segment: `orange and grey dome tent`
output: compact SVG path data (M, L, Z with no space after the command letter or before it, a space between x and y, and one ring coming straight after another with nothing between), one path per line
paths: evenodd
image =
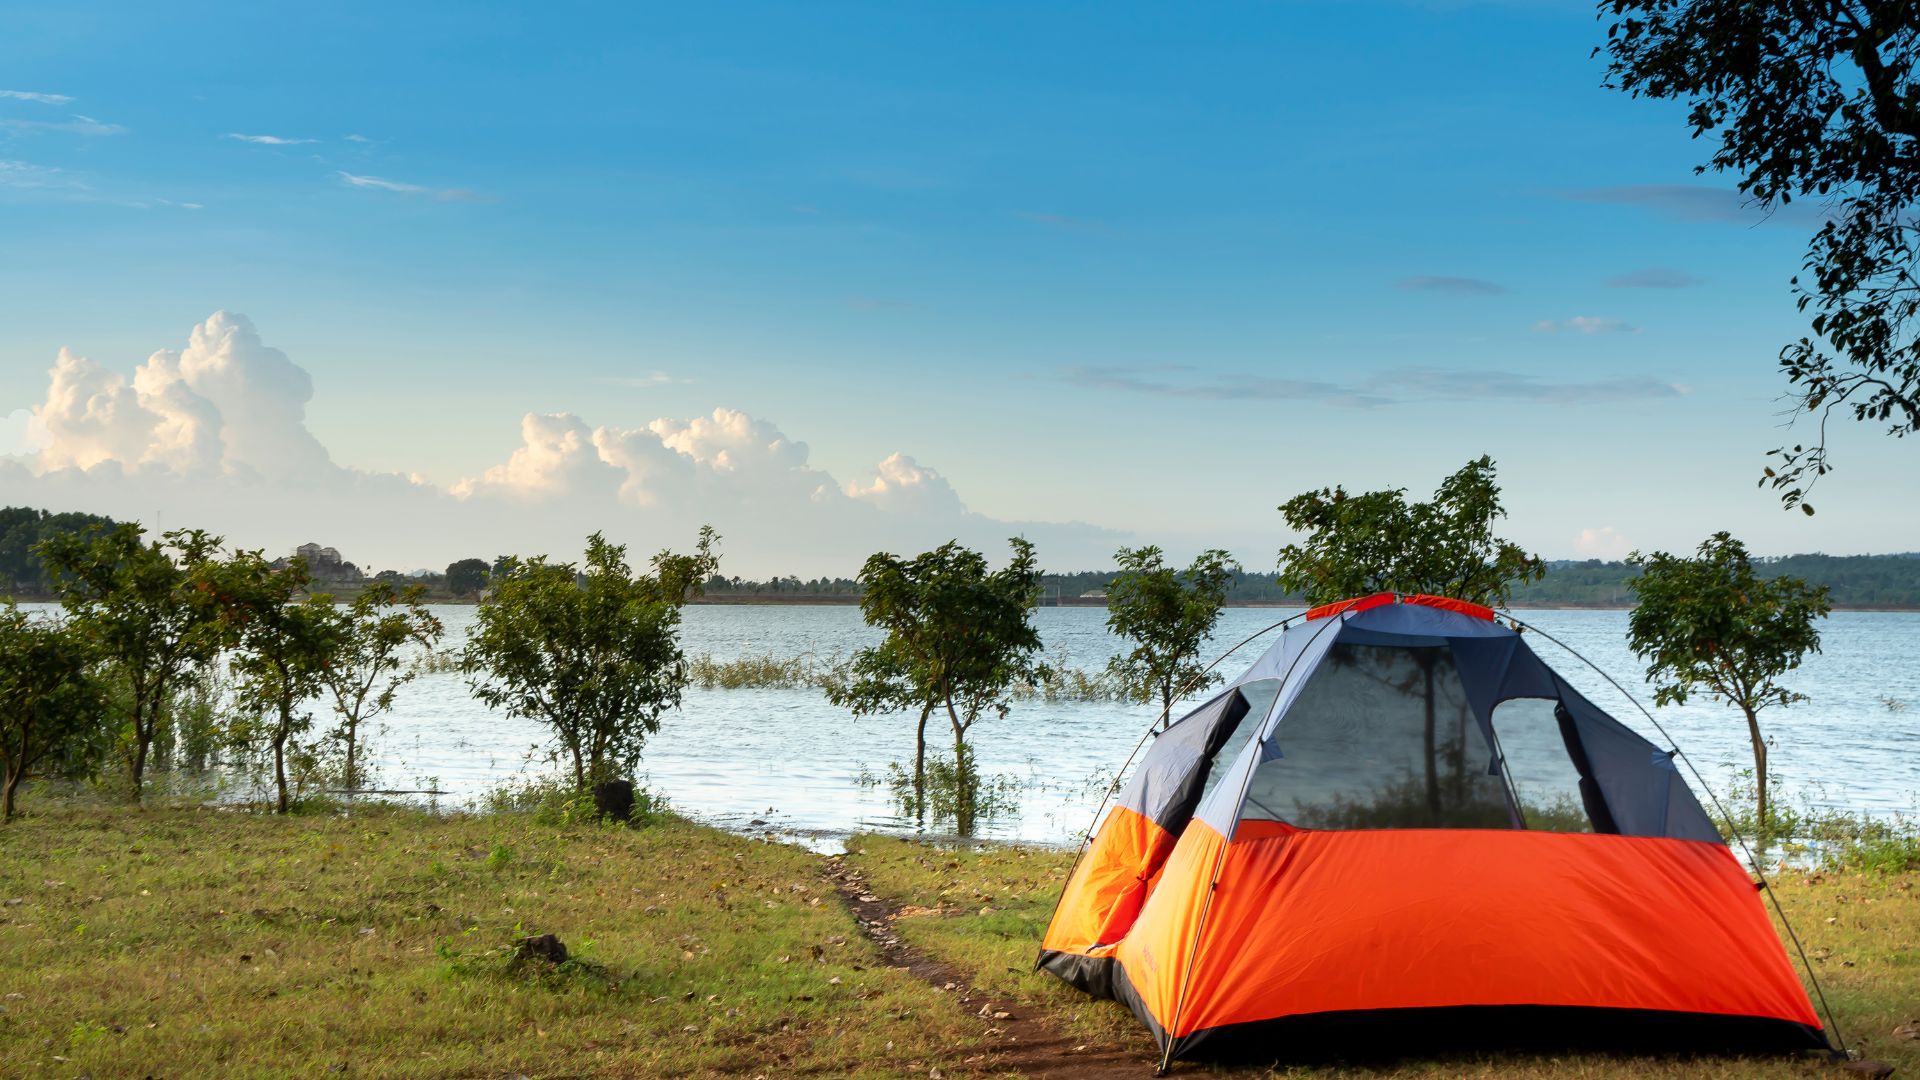
M1665 751L1589 703L1488 608L1445 598L1383 594L1319 608L1286 626L1277 642L1224 690L1157 735L1078 859L1045 935L1038 964L1080 989L1126 1003L1158 1040L1164 1068L1175 1059L1359 1056L1398 1044L1486 1049L1534 1046L1755 1051L1829 1050L1827 1037L1750 880Z

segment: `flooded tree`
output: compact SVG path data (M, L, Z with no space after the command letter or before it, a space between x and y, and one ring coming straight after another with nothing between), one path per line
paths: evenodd
M322 682L338 722L329 737L342 749L341 785L350 790L362 787L364 780L358 758L363 724L391 709L397 691L416 676L419 671L408 664L407 650L414 646L430 649L443 637L444 625L426 606L426 589L419 584L396 590L390 582L376 581L362 590L346 608L345 636L335 662L322 672Z
M649 573L635 574L626 561L626 548L592 534L582 564L551 562L545 557L505 560L480 607L461 661L474 694L489 705L549 726L558 744L554 756L568 765L576 794L586 794L593 785L629 777L663 712L678 706L688 677L678 635L682 607L718 568L717 534L703 527L693 554L657 553Z
M1305 535L1279 552L1279 578L1283 587L1302 596L1310 606L1383 592L1443 596L1491 606L1504 605L1514 586L1544 576L1544 560L1493 534L1494 523L1505 515L1493 460L1483 454L1443 481L1428 502L1409 501L1403 488L1350 494L1340 487L1303 493L1279 507L1289 526ZM1411 689L1418 689L1424 697L1424 787L1427 804L1437 813L1444 799L1442 784L1444 743L1436 715L1436 650L1414 652Z
M1639 602L1629 617L1629 644L1647 664L1656 704L1682 704L1698 690L1740 709L1746 721L1753 755L1758 833L1762 845L1769 838L1768 749L1758 717L1767 707L1783 707L1806 698L1780 684L1780 677L1798 667L1808 653L1820 651L1820 635L1816 623L1831 611L1826 589L1791 577L1765 578L1757 574L1743 543L1721 531L1702 543L1694 557L1635 552L1628 560L1643 571L1631 584Z
M1495 521L1505 516L1492 458L1482 455L1443 481L1429 502L1409 502L1404 488L1350 494L1340 487L1302 493L1279 507L1288 526L1304 535L1279 551L1279 582L1285 590L1315 605L1381 592L1444 596L1492 606L1504 605L1515 585L1543 577L1545 562L1492 532Z
M149 543L136 522L93 535L63 533L45 540L40 549L62 603L75 626L107 658L126 687L124 745L132 799L141 799L148 759L176 686L211 667L229 641L232 592L223 575L220 538L199 530L174 530Z
M1183 572L1165 564L1159 547L1120 548L1115 557L1120 569L1107 588L1109 630L1133 643L1132 650L1109 659L1108 669L1129 699L1145 704L1158 698L1161 705L1160 724L1168 724L1174 701L1220 680L1199 662L1200 652L1219 619L1238 565L1225 550L1213 549L1200 553Z
M105 690L96 676L98 653L76 627L46 618L34 618L10 605L0 611L0 765L4 770L4 796L0 803L0 820L9 820L15 815L17 790L26 774L49 760L65 757L70 761L93 760L104 747L102 716L105 709Z
M1004 714L1015 684L1045 677L1045 668L1033 660L1042 644L1030 617L1042 591L1032 543L1014 537L1008 565L994 572L982 554L953 541L909 559L882 552L869 557L860 574L865 621L888 632L882 643L856 653L845 682L829 690L830 701L851 708L856 715L918 710L912 791L913 812L924 819L928 790L925 725L935 711L945 711L955 743L952 770L954 817L962 833L973 829L980 782L967 734L985 713Z
M241 741L271 749L276 791L276 813L287 814L291 808L288 760L296 758L302 777L310 773L310 750L302 741L312 725L311 701L323 693L327 671L336 665L349 640L349 620L327 594L304 595L313 581L304 559L296 558L284 565L274 565L257 552L239 552L229 562L228 577L235 589L229 616L236 629L236 644L230 659L237 708L242 718L236 733Z

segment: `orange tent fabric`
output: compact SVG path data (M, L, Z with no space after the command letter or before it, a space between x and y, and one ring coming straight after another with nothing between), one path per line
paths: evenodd
M1749 878L1672 771L1670 756L1586 703L1478 605L1390 594L1318 610L1289 634L1321 621L1314 637L1284 640L1249 670L1268 679L1271 704L1250 712L1248 700L1268 700L1244 678L1157 737L1071 875L1043 940L1040 964L1078 987L1128 1003L1160 1043L1165 1058L1281 1057L1315 1049L1313 1021L1386 1019L1385 1032L1422 1017L1450 1026L1471 1018L1492 1042L1538 1034L1561 1021L1631 1046L1650 1033L1673 1045L1754 1050L1827 1049L1824 1031ZM1564 801L1551 816L1523 804L1513 778L1522 734L1496 704L1517 698L1553 704L1549 730L1570 777L1577 772L1583 813ZM1369 778L1356 731L1384 738L1403 729L1375 723L1379 710L1404 707L1416 725L1425 714L1426 800L1417 768L1402 787ZM1329 804L1285 801L1286 782L1328 785L1333 772L1350 796L1331 800L1347 817L1376 827L1316 827L1305 819ZM1394 827L1386 816L1413 812L1427 823L1447 789L1481 791L1472 827ZM1392 649L1408 649L1410 678L1365 683L1375 695L1350 708L1339 692L1357 665L1400 663ZM1511 828L1485 827L1486 791L1507 791ZM1457 761L1456 774L1436 775L1434 758ZM1410 698L1397 704L1375 684L1399 687ZM1455 693L1436 686L1437 672L1462 683Z

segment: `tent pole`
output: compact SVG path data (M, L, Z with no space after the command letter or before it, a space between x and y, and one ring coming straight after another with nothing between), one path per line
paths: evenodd
M1798 935L1785 913L1772 884L1731 814L1674 738L1646 707L1609 674L1583 655L1546 631L1521 620L1507 610L1502 613L1515 627L1537 633L1583 663L1611 685L1637 709L1672 748L1674 756L1682 760L1725 823L1728 832L1736 841L1791 941L1838 1044L1838 1053L1844 1058L1851 1056L1846 1040Z
M1247 771L1233 805L1235 820L1224 837L1209 876L1209 882L1183 969L1176 997L1174 1013L1167 1028L1167 1044L1163 1051L1161 1067L1162 1074L1170 1066L1180 1018L1198 948L1217 887L1219 874L1233 837L1252 777L1258 766L1257 760ZM1280 687L1261 724L1250 736L1249 746L1258 749L1253 740L1265 740L1264 728L1274 721L1281 703L1281 695L1299 663L1329 626L1343 625L1346 612L1337 612L1330 616L1295 657L1280 680Z

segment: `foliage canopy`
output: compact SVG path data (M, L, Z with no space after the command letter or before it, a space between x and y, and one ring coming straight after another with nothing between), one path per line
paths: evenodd
M1115 554L1120 570L1108 587L1109 630L1133 643L1131 651L1110 658L1108 668L1130 699L1146 704L1158 697L1161 705L1160 723L1168 723L1174 701L1220 680L1199 662L1200 651L1219 619L1238 566L1228 552L1216 548L1200 553L1183 572L1165 564L1159 547L1122 548Z
M716 533L703 527L693 554L658 553L649 574L635 574L626 561L626 549L596 533L588 538L584 564L554 563L543 557L506 560L494 578L464 652L463 665L474 693L489 705L549 726L558 743L554 756L567 762L577 792L630 774L663 713L679 704L688 676L677 636L683 604L717 568Z
M338 724L329 735L343 753L341 782L349 790L363 786L365 778L359 763L362 724L392 708L397 691L417 675L417 669L407 665L406 650L414 644L431 650L444 634L444 624L427 608L425 586L412 585L397 590L388 580L369 583L346 607L342 639L333 663L321 671L321 679Z
M73 625L116 665L128 687L125 739L132 798L140 799L148 756L163 720L170 691L179 683L210 667L232 639L231 607L236 598L234 586L219 555L221 539L200 530L173 530L154 542L143 541L140 525L130 522L93 535L64 531L45 540L40 549Z
M1703 692L1740 708L1747 722L1754 755L1757 811L1764 839L1767 827L1767 747L1758 721L1761 710L1804 699L1778 681L1821 645L1817 622L1830 611L1826 588L1789 577L1766 578L1757 573L1743 543L1720 531L1701 544L1694 557L1635 553L1629 561L1643 570L1630 584L1639 601L1629 618L1629 644L1646 662L1656 704L1683 704L1693 692Z
M909 559L880 551L866 560L860 575L863 613L868 624L885 629L887 636L880 644L860 650L851 661L846 682L829 689L829 699L860 714L919 709L913 791L916 811L924 806L926 791L925 726L932 711L945 710L954 739L955 819L962 832L972 828L979 784L966 734L985 712L1005 715L1014 684L1043 678L1047 669L1035 660L1042 643L1030 617L1042 589L1032 543L1013 537L1008 565L991 571L984 556L953 541Z
M1794 290L1800 310L1813 310L1812 335L1786 345L1778 356L1800 411L1819 418L1815 441L1772 450L1781 467L1767 469L1760 483L1779 492L1784 504L1812 510L1803 500L1809 486L1829 469L1825 420L1837 408L1859 421L1883 423L1896 438L1920 430L1920 282L1915 279L1916 199L1920 197L1920 19L1911 3L1880 0L1834 0L1812 4L1785 0L1601 0L1599 12L1612 20L1603 49L1609 57L1608 83L1633 95L1687 101L1694 137L1718 136L1706 168L1738 175L1738 189L1769 210L1806 196L1828 200L1824 222L1811 240Z
M1493 459L1482 455L1443 481L1429 502L1408 502L1404 488L1350 494L1340 487L1302 493L1279 507L1289 527L1305 535L1279 552L1280 587L1316 605L1379 592L1426 593L1495 606L1504 605L1514 585L1544 576L1545 562L1510 541L1493 536L1493 523L1504 515Z
M95 670L99 655L74 626L51 619L32 617L10 604L0 611L0 771L5 786L0 820L14 817L17 790L27 773L52 758L64 756L71 761L91 761L104 749L102 715L105 710L105 694Z

